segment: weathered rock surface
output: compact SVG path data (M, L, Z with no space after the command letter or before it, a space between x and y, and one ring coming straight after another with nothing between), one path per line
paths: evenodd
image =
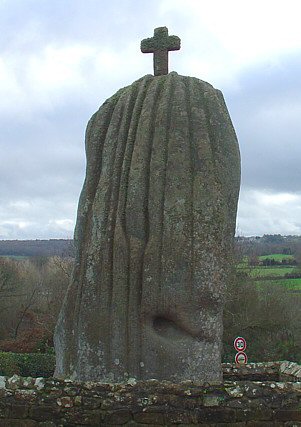
M240 164L237 140L222 94L207 83L196 79L171 73L164 76L146 76L118 92L104 103L88 124L86 138L87 168L86 177L79 204L75 237L77 252L73 275L56 328L55 341L57 359L56 376L84 380L121 381L130 377L141 379L195 380L213 383L222 380L220 353L221 345L223 292L227 277L227 263L234 233L240 177Z

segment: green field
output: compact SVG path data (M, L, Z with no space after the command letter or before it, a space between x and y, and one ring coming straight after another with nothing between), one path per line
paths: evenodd
M256 285L260 287L261 288L266 284L271 284L274 286L282 286L289 290L295 290L293 291L299 290L301 293L301 278L296 278L298 279L279 279L270 281L258 280L260 281L255 281Z
M297 270L296 267L289 266L285 267L281 266L273 266L275 267L267 266L256 266L250 270L250 273L252 277L257 277L274 276L278 276L282 277L286 274L290 274L295 272Z
M8 258L18 260L22 260L28 258L28 256L24 256L10 255L0 255L0 258Z
M291 259L289 260L294 260L294 259L293 255L279 254L271 254L267 255L259 256L259 260L270 259L274 259L276 261L281 261L283 259L287 259L285 260Z
M301 291L301 278L286 278L285 275L288 274L296 274L300 273L300 266L286 266L284 265L266 266L259 265L255 266L248 266L248 259L244 259L237 267L238 271L248 273L253 280L255 280L256 285L261 288L265 285L282 286L289 290L297 291ZM283 259L289 259L294 260L294 257L291 255L277 254L271 254L258 257L259 261L266 259L273 259L276 261L280 261Z
M295 278L293 279L286 279L276 280L276 283L281 284L279 285L285 286L290 289L297 290L301 290L301 278Z

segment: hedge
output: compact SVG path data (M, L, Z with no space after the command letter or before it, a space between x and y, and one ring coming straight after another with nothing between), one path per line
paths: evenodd
M24 353L0 352L0 375L7 376L11 376L15 374L22 376L39 377L49 377L53 376L55 365L55 356L52 354L30 353Z

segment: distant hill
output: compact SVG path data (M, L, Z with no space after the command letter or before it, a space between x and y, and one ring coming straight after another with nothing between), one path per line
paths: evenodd
M73 256L73 240L69 239L51 239L49 240L0 240L0 256L22 256L29 257L42 256L44 257L58 255L56 256L68 257Z
M242 236L236 237L236 246L240 249L240 253L246 255L251 256L255 255L258 256L262 256L271 254L275 254L294 255L301 259L301 236L295 235L265 234L262 236L254 236L246 237Z
M271 235L266 234L262 236L252 236L248 237L240 236L235 238L236 247L238 248L241 255L252 255L261 256L278 253L278 254L297 255L301 259L301 236L283 236L279 234ZM51 239L49 240L0 240L0 256L22 256L29 257L42 256L44 257L57 255L64 257L74 257L74 248L72 239Z

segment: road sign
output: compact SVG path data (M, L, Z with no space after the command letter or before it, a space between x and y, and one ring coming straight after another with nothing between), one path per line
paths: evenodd
M235 357L235 362L238 366L239 365L247 364L248 359L246 353L242 352L238 352Z
M246 344L246 340L242 337L237 337L234 341L234 347L237 352L244 352L247 346Z

